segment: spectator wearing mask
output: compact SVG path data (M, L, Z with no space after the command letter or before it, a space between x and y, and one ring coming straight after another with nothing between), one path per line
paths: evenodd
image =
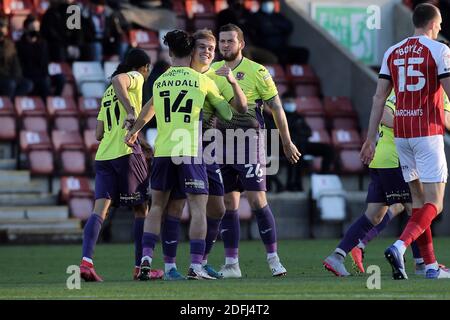
M309 51L305 48L289 46L288 41L289 37L293 30L293 23L286 17L283 14L275 12L275 2L272 0L260 0L260 9L250 17L248 24L248 29L250 32L250 38L253 45L263 48L273 53L278 57L281 64L286 64L297 63L302 64L307 63L309 56Z
M14 42L8 38L8 19L5 17L0 17L0 95L4 96L8 96L12 99L16 96L28 95L33 89L33 83L23 77L22 70L16 48Z
M48 73L49 55L46 41L40 36L40 23L34 15L28 15L24 22L24 32L20 40L17 44L17 49L24 76L25 77L33 82L35 93L44 99L48 96L52 94L50 77ZM53 76L55 87L54 95L61 95L65 80L63 74Z

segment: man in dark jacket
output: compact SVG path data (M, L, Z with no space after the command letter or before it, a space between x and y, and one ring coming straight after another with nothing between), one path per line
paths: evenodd
M18 95L27 95L33 90L33 83L22 76L22 69L19 60L14 42L7 37L8 33L8 21L6 17L0 17L0 95L8 96L12 99Z

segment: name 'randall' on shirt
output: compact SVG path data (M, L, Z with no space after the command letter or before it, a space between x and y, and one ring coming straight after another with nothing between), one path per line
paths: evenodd
M413 116L422 116L423 114L423 109L419 108L421 109L407 110L397 110L395 111L395 115L398 116L402 117L402 116L406 117Z
M198 82L197 81L187 80L163 80L155 83L156 87L156 88L167 87L167 86L172 87L186 86L191 87L199 88Z

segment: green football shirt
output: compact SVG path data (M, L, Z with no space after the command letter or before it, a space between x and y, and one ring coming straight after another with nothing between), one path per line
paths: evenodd
M108 160L115 159L128 154L132 154L132 149L123 141L128 131L122 126L127 115L126 109L118 99L112 85L111 85L106 89L101 102L101 108L98 115L97 120L104 122L104 134L97 151L95 159L98 160ZM142 92L144 80L143 75L136 71L131 71L127 73L130 79L130 86L128 89L128 93L130 101L135 110L134 109L136 118L142 110Z
M214 109L214 111L224 119L230 120L232 116L232 110L229 104L220 94L219 90L214 82L209 77L194 70L188 67L171 67L155 81L153 86L155 115L157 120L157 136L155 142L155 157L187 156L198 157L202 146L202 125L203 107L206 100Z
M263 66L244 57L241 61L239 65L235 67L232 71L240 86L247 98L248 102L248 113L242 114L233 109L232 108L233 118L229 121L218 121L218 128L222 129L253 128L264 128L264 122L262 109L263 107L263 101L268 100L276 96L278 93L276 86L268 70ZM219 61L211 65L211 69L217 70L225 64L225 61ZM227 86L231 87L231 85L227 82Z

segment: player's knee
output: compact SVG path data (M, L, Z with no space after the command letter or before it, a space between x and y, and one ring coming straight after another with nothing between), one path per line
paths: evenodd
M238 201L237 201L233 198L230 197L230 198L225 197L224 202L224 203L226 210L237 210L239 205Z

